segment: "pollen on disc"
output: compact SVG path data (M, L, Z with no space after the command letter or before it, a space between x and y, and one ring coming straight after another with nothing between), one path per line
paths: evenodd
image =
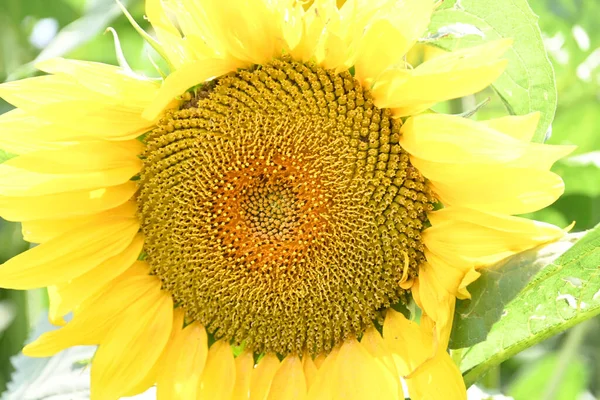
M419 266L424 260L421 232L435 200L420 173L410 163L408 155L398 143L401 123L387 110L374 107L370 94L347 72L338 74L314 65L283 58L266 65L234 73L186 93L179 109L168 112L145 139L146 148L137 201L145 240L146 260L190 320L200 321L215 337L246 345L257 352L275 352L279 354L327 352L348 337L358 337L383 316L381 311L401 300L406 293L399 284L417 275Z

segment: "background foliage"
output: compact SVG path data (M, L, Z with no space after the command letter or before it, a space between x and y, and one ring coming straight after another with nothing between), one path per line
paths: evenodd
M438 106L439 111L456 113L467 112L484 103L474 117L483 119L506 114L506 105L519 114L531 109L552 109L557 101L556 116L546 113L536 139L555 144L575 144L579 147L572 156L558 162L552 169L566 180L566 194L550 207L527 216L564 227L576 220L574 232L588 231L600 222L600 27L600 2L593 0L508 0L500 1L446 0L434 20L426 43L447 48L469 46L485 38L514 35L518 43L509 55L511 68L496 88ZM594 334L600 327L599 318L590 319L534 346L529 346L595 314L600 282L598 275L600 235L597 230L574 246L577 236L571 236L564 241L506 261L470 290L474 293L489 291L497 296L487 296L491 304L462 303L457 306L457 324L453 337L453 357L460 363L467 382L472 383L481 371L488 373L477 383L488 391L501 392L516 399L567 400L600 398L600 338ZM32 64L37 60L58 56L117 64L113 38L104 32L108 25L117 31L128 62L133 69L153 76L156 72L147 59L150 49L133 30L112 0L1 0L0 5L0 82L32 76L37 73ZM20 368L6 398L46 399L55 387L44 389L39 378L59 364L68 366L60 373L81 375L82 366L74 362L89 350L62 355L62 360L24 366L23 358L12 358L43 317L48 302L44 290L21 292L0 289L0 392L6 388L15 365ZM0 263L30 247L23 241L18 224L0 220ZM544 332L531 341L532 316L541 315L539 309L527 310L540 303L557 305L543 316L558 315L553 326L550 319L534 320ZM556 75L557 99L554 95L549 68L542 64L536 67L527 59L538 59L545 46ZM535 16L529 12L528 4L540 18L541 37L525 44L518 41L520 36L537 37L530 29ZM123 1L139 23L144 27L142 0ZM80 381L71 381L69 399L87 398ZM24 395L22 383L29 375L39 390ZM453 35L440 34L439 27L448 27L448 20L461 23L452 25ZM0 115L11 107L0 100ZM509 20L502 14L503 7L511 9ZM543 267L549 265L542 276L535 274ZM470 351L461 349L479 342ZM571 252L556 258L573 245ZM474 25L479 31L468 30ZM9 155L0 153L0 159Z

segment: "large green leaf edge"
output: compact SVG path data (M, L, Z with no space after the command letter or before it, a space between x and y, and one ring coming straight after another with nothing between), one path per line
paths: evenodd
M557 94L554 71L545 49L538 23L538 17L534 14L526 0L445 0L434 13L425 42L449 50L477 45L489 41L504 38L514 39L513 48L507 52L506 57L509 61L506 71L492 86L510 113L516 115L522 115L537 111L541 112L541 118L533 140L537 142L543 142L551 128L557 105Z
M523 350L536 344L581 322L600 314L600 225L583 236L569 249L548 265L542 267L532 279L527 281L522 291L503 308L500 319L493 325L487 336L486 340L462 351L460 368L468 385L472 384L489 369ZM499 280L489 279L487 286L481 295L492 296Z

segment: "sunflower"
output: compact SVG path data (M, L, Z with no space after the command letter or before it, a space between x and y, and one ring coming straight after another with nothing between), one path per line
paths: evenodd
M74 345L99 345L91 365L91 399L108 400L139 393L156 384L158 399L404 399L464 399L467 394L459 371L446 351L456 298L470 298L466 286L478 278L477 270L515 253L563 236L563 229L512 215L535 211L555 201L563 191L562 179L548 169L572 148L530 143L540 115L511 116L479 122L456 116L426 112L434 103L478 92L502 74L511 42L503 40L440 55L417 66L408 65L405 55L427 28L435 3L421 0L349 1L339 7L331 0L317 0L308 5L294 0L146 0L146 14L156 38L135 27L169 64L163 80L155 80L136 75L129 68L56 58L39 64L46 75L0 85L0 96L18 108L0 117L0 146L17 156L0 165L0 216L22 223L24 238L39 245L0 266L0 286L14 289L49 288L51 321L63 327L44 334L24 349L25 355L45 357ZM419 320L406 311L414 303L422 310Z

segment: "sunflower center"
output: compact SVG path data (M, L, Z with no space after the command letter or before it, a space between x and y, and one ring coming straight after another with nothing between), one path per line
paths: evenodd
M254 268L285 268L298 261L305 249L316 241L325 230L323 218L320 214L325 211L326 199L317 173L309 173L301 158L275 155L268 158L252 154L252 150L247 150L251 160L233 167L225 174L225 178L215 191L214 198L220 201L213 203L211 220L215 236L226 248L226 252L235 260L245 260L248 266Z
M297 191L287 182L275 182L270 184L261 177L261 181L254 186L249 188L238 212L239 216L243 218L245 224L259 240L266 240L273 245L285 241L293 240L293 234L297 229L299 216L303 215L301 202L297 197Z
M435 200L418 171L410 164L408 156L398 143L401 122L392 118L389 110L375 108L370 96L348 72L338 73L284 58L259 67L230 74L186 94L180 109L169 111L147 137L137 206L142 223L148 264L190 319L201 322L214 336L261 351L281 353L326 352L350 336L358 337L383 316L381 312L407 295L400 285L418 274L419 265L424 259L420 233Z

